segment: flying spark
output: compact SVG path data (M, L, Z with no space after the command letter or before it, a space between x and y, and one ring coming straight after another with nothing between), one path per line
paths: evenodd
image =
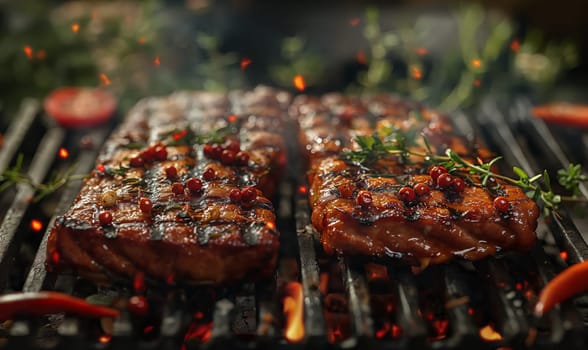
M360 22L360 18L358 17L354 18L353 18L349 20L349 24L353 27L356 27Z
M428 50L427 49L423 47L420 47L415 50L416 54L420 56L424 56L428 54Z
M32 59L33 55L33 50L29 45L25 45L23 48L23 50L29 60Z
M358 50L357 54L356 55L357 62L362 65L365 65L366 63L366 57L364 52L362 51L364 50Z
M510 49L515 53L519 51L520 47L520 43L519 41L515 39L510 44Z
M301 76L303 75L297 74L293 79L293 84L295 88L299 91L304 91L306 87L306 84L304 78Z
M69 157L69 151L65 148L61 147L63 148L60 148L58 154L60 158L65 159Z
M480 68L482 65L482 61L479 59L473 59L471 63L473 67L478 68Z
M154 65L159 66L160 66L160 62L161 64L159 56L155 56L154 61Z
M411 69L413 78L418 80L422 79L422 74L421 70L417 67L416 66L412 66Z
M80 27L81 26L77 23L73 23L71 26L71 29L73 33L77 33L79 31Z
M241 69L244 71L252 62L253 61L249 58L245 57L241 60L240 65Z
M100 77L102 84L106 86L111 85L111 82L109 78L105 73L101 73L100 76Z
M35 232L38 232L42 230L43 228L43 224L40 220L36 219L32 219L30 223L30 225L31 229Z

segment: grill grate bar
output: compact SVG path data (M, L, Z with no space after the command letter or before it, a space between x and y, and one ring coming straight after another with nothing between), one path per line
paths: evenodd
M47 272L45 268L46 248L49 232L57 217L65 213L78 193L81 187L81 182L77 181L72 181L67 184L60 198L53 215L47 227L40 245L37 250L36 255L23 287L23 291L27 292L38 291L48 285L47 276ZM98 150L97 146L90 149L82 149L79 154L75 171L81 173L87 173L92 169L95 163ZM102 145L109 131L108 126L93 130L89 135L95 145Z
M302 195L296 199L296 228L299 247L299 252L301 275L301 281L303 286L304 304L304 322L306 339L310 342L318 341L322 345L326 340L326 325L324 317L319 286L320 284L319 268L316 256L314 244L314 230L309 220L309 209L307 199Z
M360 341L364 342L370 340L374 337L373 324L370 305L369 294L364 276L350 266L348 259L340 258L339 261L343 275L344 283L348 296L349 310L351 317L351 324L352 332Z
M398 296L398 308L397 321L403 331L403 336L400 341L401 348L424 348L426 344L427 332L426 325L419 312L418 291L414 277L409 271L402 269L396 273L396 276L390 276L395 283L396 293Z
M467 348L467 345L472 345L480 342L480 338L478 334L478 330L472 317L468 312L469 302L469 296L473 294L470 289L467 283L465 283L466 278L456 265L448 265L443 267L443 271L447 296L447 306L452 332L451 337L443 341L434 343L434 345L438 345L454 348ZM455 303L455 305L449 305L449 303Z
M17 187L17 193L0 227L0 288L4 288L6 282L8 265L12 259L12 254L9 254L10 249L15 249L19 237L15 237L16 232L29 206L30 200L33 196L35 191L32 187L27 184L19 184ZM52 128L44 136L33 159L28 174L33 182L37 183L41 182L49 170L59 147L62 144L65 134L63 130L58 128Z
M516 292L513 282L503 261L490 259L481 261L476 263L476 267L483 277L488 291L487 297L490 302L490 306L489 311L496 321L502 335L507 343L512 344L518 344L522 343L527 335L529 327L523 306L524 302L521 295Z
M25 135L30 128L38 113L39 107L39 103L33 99L25 99L23 102L15 120L10 126L5 134L4 143L0 152L0 172L3 172L7 168L23 141Z

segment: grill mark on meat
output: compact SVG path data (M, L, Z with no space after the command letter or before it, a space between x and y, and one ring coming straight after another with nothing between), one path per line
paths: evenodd
M423 131L435 154L443 154L446 148L451 148L464 158L474 161L478 156L487 161L492 155L488 150L456 135L448 117L422 107L390 96L381 95L353 100L333 93L323 97L320 104L306 97L298 97L293 102L292 117L301 120L301 147L309 159L309 192L313 224L321 234L321 240L326 251L348 254L387 256L401 256L401 260L418 264L421 259L429 259L433 262L443 262L455 257L476 260L503 250L527 250L532 246L538 213L536 205L517 187L500 182L498 189L480 188L466 180L465 192L441 191L435 187L422 161L414 157L408 159L414 163L405 164L399 159L391 158L377 161L369 170L348 164L338 158L337 152L329 152L322 140L316 140L315 125L331 125L321 137L326 138L343 133L350 135L370 135L374 129L384 126L407 130L413 128ZM430 193L407 204L397 198L397 190L405 185L412 186L420 182L427 183L431 189ZM492 198L498 194L507 196L513 208L508 214L500 213L493 207ZM360 190L367 190L372 194L373 202L368 208L361 208L354 200ZM331 120L343 117L354 121L346 124L337 124L321 115L318 121L312 119L326 108L331 110ZM346 143L343 147L355 149L354 143ZM411 111L418 111L418 116L410 115ZM422 151L422 144L415 149Z

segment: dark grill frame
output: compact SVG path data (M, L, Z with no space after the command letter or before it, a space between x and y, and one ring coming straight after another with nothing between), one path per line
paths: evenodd
M290 278L279 270L274 281L254 285L249 283L235 289L219 291L210 313L212 324L210 340L201 344L192 340L185 344L187 348L226 349L230 348L307 349L335 348L374 349L410 349L414 348L449 349L494 348L501 346L523 347L534 322L525 309L523 297L517 289L507 261L501 258L484 260L470 265L483 280L490 315L505 340L494 343L483 341L478 334L479 329L468 309L469 302L446 309L451 330L448 338L429 342L426 321L420 313L418 277L413 276L407 268L396 268L388 275L397 297L395 319L404 333L396 340L380 340L376 338L374 314L370 304L370 286L361 263L348 258L331 258L341 271L350 324L350 336L340 343L329 343L324 301L320 287L322 254L317 243L317 234L310 222L308 201L305 195L294 191L304 181L300 178L288 178L282 187L281 207L290 207L280 214L282 235L288 246L296 247L299 280L303 287L305 339L299 343L287 343L282 335L279 293L281 284ZM49 341L35 339L36 332L44 324L38 320L24 318L15 321L5 342L0 343L0 349L26 348L91 349L177 349L182 346L184 334L191 317L185 305L211 287L181 288L162 291L176 296L162 306L159 337L149 342L137 338L137 321L131 319L127 313L113 323L112 339L104 345L89 339L86 329L87 320L66 317L56 329L58 336ZM504 109L490 96L482 104L476 119L471 119L462 113L455 113L455 124L464 135L471 137L478 132L484 134L489 144L503 154L509 164L518 164L531 174L538 170L537 159L542 159L552 170L569 162L552 133L542 122L528 116L530 104L525 98L517 99L514 109ZM95 148L79 148L75 157L78 173L88 173L95 164L98 150L111 130L112 124L92 130L70 131L51 124L43 133L28 170L30 177L39 182L48 176L60 147L67 145L75 149L83 136L92 138ZM557 345L575 349L585 349L588 332L582 317L586 315L585 301L580 297L577 303L565 302L550 313L542 323L552 332L536 337L535 348L552 348ZM22 242L19 233L27 223L23 221L31 206L28 199L34 194L27 185L18 185L0 227L0 289L6 290L8 272ZM39 103L26 98L17 117L7 132L4 145L0 152L0 172L7 168L21 148L30 129L44 122ZM549 226L541 224L539 230L550 231L558 246L568 252L570 264L583 261L588 257L588 246L568 213L563 210L562 215L549 217ZM50 275L45 269L46 229L22 288L23 292L56 289L77 294L75 277ZM469 284L463 268L453 263L435 268L445 288L445 300L456 300L470 295L473 288L480 288ZM241 294L255 298L254 308L257 318L257 330L245 337L233 334L232 326L242 305L235 296ZM539 244L529 254L526 263L535 266L541 284L551 279L559 269ZM80 182L70 182L59 194L59 201L47 226L51 227L56 217L65 212L79 191ZM540 158L528 156L533 153L525 142L531 138L539 139ZM267 315L275 321L265 322L262 333L260 320ZM588 190L582 186L582 193L587 196ZM290 173L301 174L296 168Z

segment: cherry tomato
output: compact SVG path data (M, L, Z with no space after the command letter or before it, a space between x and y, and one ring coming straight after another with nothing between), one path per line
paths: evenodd
M81 128L97 126L106 122L113 116L117 106L117 100L113 95L104 89L96 88L70 87L65 87L54 90L44 99L44 107L47 114L58 122L62 127L77 128Z

